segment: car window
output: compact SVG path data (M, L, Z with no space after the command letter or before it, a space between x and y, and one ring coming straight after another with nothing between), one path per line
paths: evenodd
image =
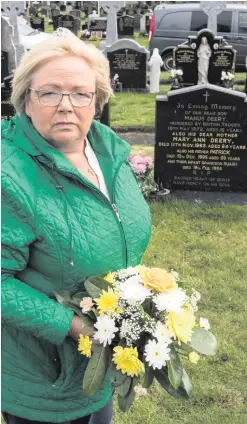
M218 15L217 24L217 32L220 33L220 32L229 33L231 32L232 14L232 11L224 11Z
M239 12L239 21L238 32L242 34L247 34L247 12Z
M198 31L202 29L207 28L208 16L202 11L193 11L192 14L191 26L190 30L193 31Z
M191 22L191 18L192 12L183 12L179 11L177 12L173 12L165 14L163 18L161 20L158 29L161 30L169 30L180 31L178 30L186 31L190 31Z

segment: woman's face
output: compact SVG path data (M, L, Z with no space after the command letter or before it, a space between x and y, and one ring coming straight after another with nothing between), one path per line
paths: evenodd
M88 132L95 113L95 95L91 104L85 107L76 107L72 105L68 96L64 96L58 106L45 106L40 104L36 91L30 91L30 95L25 108L26 114L30 117L35 128L43 137L55 147L65 151L71 151L80 145ZM46 90L54 92L68 93L83 92L81 93L95 92L95 76L91 67L81 58L74 56L65 56L63 57L57 57L48 61L37 69L33 74L30 88L37 90Z

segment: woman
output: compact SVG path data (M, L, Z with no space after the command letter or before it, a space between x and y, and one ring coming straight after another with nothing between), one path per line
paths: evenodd
M208 77L209 61L212 54L212 52L206 37L202 37L201 43L199 47L197 52L198 60L198 84L203 84L208 83Z
M130 146L107 127L93 120L96 110L101 109L111 95L108 61L100 51L87 45L71 34L68 38L53 36L49 42L42 42L25 55L15 73L13 83L12 102L17 112L12 121L3 121L2 148L2 243L2 309L3 321L2 352L2 407L7 424L22 424L38 422L85 424L89 422L107 424L111 421L112 389L108 375L101 388L94 396L87 397L82 394L82 379L88 360L76 350L79 334L87 334L87 329L82 329L81 320L73 311L56 302L52 292L62 290L75 291L82 287L82 282L90 275L102 276L109 272L139 264L150 237L150 213L127 159L130 152Z

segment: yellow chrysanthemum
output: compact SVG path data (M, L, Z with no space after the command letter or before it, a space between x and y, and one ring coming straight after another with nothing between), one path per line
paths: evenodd
M92 340L90 340L89 336L86 336L80 335L78 347L78 350L81 354L86 356L90 358L91 356L91 352Z
M174 338L178 340L178 342L182 342L186 343L191 340L192 330L195 324L195 319L194 315L190 310L186 309L182 309L181 312L170 312L168 315L167 325L170 330L171 331Z
M118 310L117 305L120 298L120 294L116 291L110 288L108 288L108 292L107 293L104 289L102 292L101 296L97 299L95 299L95 301L98 307L99 315L101 316L105 314L106 313L120 313L116 311Z
M138 376L142 373L144 372L144 365L138 358L138 353L137 348L124 348L120 346L118 346L113 349L115 353L113 355L113 361L116 365L117 370L120 370L123 374L127 374L129 376Z
M104 278L103 276L104 280L105 280L110 284L114 284L115 280L115 273L108 273Z
M193 351L194 352L190 352L188 356L189 360L192 364L197 364L200 358L200 357L197 353Z

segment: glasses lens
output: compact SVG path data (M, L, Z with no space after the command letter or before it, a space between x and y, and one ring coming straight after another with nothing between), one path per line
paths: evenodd
M54 106L58 105L61 100L61 94L56 92L48 91L40 91L39 94L39 100L41 104L49 106Z
M90 105L92 101L93 95L92 93L81 93L77 92L79 93L71 93L70 97L72 105L74 106L81 107L85 107Z

